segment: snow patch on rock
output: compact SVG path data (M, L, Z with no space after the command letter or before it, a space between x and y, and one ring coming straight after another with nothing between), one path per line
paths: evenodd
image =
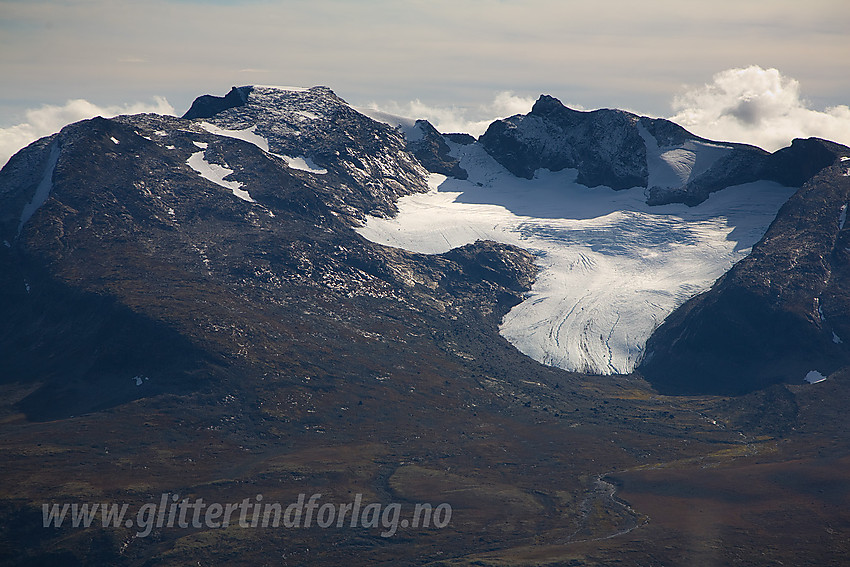
M32 199L23 209L21 215L17 232L17 236L19 236L24 226L34 214L47 200L53 187L53 175L61 152L57 143L55 141L51 146L45 169L39 184L36 189Z
M270 151L268 140L262 136L256 133L256 125L246 129L236 130L224 129L207 122L203 122L199 125L211 134L238 139L251 143L266 153L282 159L286 162L288 167L315 174L326 174L328 170L320 167L316 164L308 157L295 157L277 154ZM306 113L311 114L312 120L319 117L312 113ZM297 114L305 114L305 112L300 112Z
M208 132L215 135L243 140L256 146L264 152L269 152L269 145L267 139L261 136L256 133L256 125L246 129L238 130L230 130L219 127L207 122L201 122L199 125Z
M254 202L247 191L242 189L243 183L236 181L228 181L224 179L232 174L233 170L223 166L206 161L205 156L205 150L191 154L186 163L195 171L204 178L224 188L231 190L232 194L245 201Z
M316 164L308 157L281 156L287 163L288 167L299 170L315 174L326 174L328 170L320 167Z
M827 380L826 376L815 370L812 370L807 373L804 379L810 384L818 383Z
M695 178L709 170L716 161L733 150L731 147L718 144L689 140L678 146L663 147L658 145L656 138L639 122L637 128L646 145L648 170L649 174L648 188L656 187L664 189L678 189L686 185Z
M409 118L396 115L375 109L358 107L354 109L377 122L381 122L401 131L407 141L411 142L421 140L424 134L421 129L416 123L416 119Z

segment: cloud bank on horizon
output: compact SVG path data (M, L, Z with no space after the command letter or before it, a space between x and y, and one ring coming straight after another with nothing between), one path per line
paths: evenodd
M797 80L784 76L776 68L764 69L756 65L744 68L734 68L715 74L711 83L695 88L675 97L673 101L674 114L670 119L698 135L722 141L748 143L773 151L786 146L795 138L821 137L850 146L850 107L841 104L821 111L812 109L801 94L801 85Z
M772 151L789 145L793 138L821 137L850 146L850 107L842 105L816 110L802 97L800 81L784 76L778 69L751 66L724 70L714 75L711 83L689 88L672 99L673 115L669 118L697 135L720 141L748 143ZM149 112L174 115L175 110L164 97L154 97L153 103L134 103L118 106L101 107L82 99L69 100L64 106L48 105L27 111L25 122L6 128L0 128L0 164L5 164L15 152L38 138L55 133L67 124L100 115L106 117L122 114ZM473 107L450 107L426 104L419 99L405 102L370 103L369 108L415 119L426 118L441 132L466 132L476 136L482 134L493 120L530 111L535 99L504 91L495 96L491 102ZM564 101L571 109L584 110L581 106Z

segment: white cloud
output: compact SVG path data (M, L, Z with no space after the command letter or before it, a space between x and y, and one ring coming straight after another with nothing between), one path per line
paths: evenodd
M33 141L57 132L64 126L71 123L96 116L111 117L121 114L133 114L147 112L172 115L176 112L164 97L154 97L153 103L131 103L120 106L116 105L101 107L83 99L68 100L64 106L48 105L26 111L25 122L6 128L0 128L0 167L5 164L12 155Z
M452 106L431 106L418 99L402 104L391 102L383 104L371 103L369 108L396 115L416 119L426 119L442 133L463 132L478 136L484 133L491 122L497 119L529 112L537 97L526 97L517 95L510 91L505 91L497 94L491 102L471 108Z
M673 107L676 114L669 119L701 136L718 140L749 143L771 151L787 146L793 138L819 137L850 145L850 107L842 105L820 110L809 109L809 104L801 95L800 83L795 79L783 76L777 69L763 69L757 65L744 68L734 68L715 74L711 83L688 91L674 98Z

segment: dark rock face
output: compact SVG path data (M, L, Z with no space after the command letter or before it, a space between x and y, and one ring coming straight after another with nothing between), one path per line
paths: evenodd
M210 118L216 114L225 110L241 106L246 104L252 87L233 87L231 91L223 97L219 97L211 95L203 95L195 100L188 111L182 117L186 119Z
M666 147L678 146L690 140L699 139L682 127L675 123L665 119L661 119L645 117L639 117L639 124L646 129L648 133L654 137L659 146Z
M428 171L441 174L459 179L467 179L468 174L459 164L459 160L450 155L450 149L443 136L426 120L416 120L416 127L421 134L419 139L408 141L408 148Z
M773 180L787 186L801 186L819 172L834 163L837 156L845 155L847 149L840 144L816 138L807 139L793 139L791 146L778 150L765 159L760 173L763 178Z
M850 349L846 340L850 332L850 228L844 225L850 196L850 179L847 162L839 159L850 154L846 147L815 141L800 141L788 153L803 153L803 162L816 163L823 158L823 148L831 150L831 165L816 175L785 204L763 238L748 256L717 281L711 290L692 299L668 317L648 341L646 358L638 370L660 390L671 393L708 393L741 394L781 382L801 383L808 372L816 370L825 376L850 362Z
M445 139L461 145L467 145L472 144L476 142L475 138L469 134L465 133L444 133L443 136Z
M512 173L520 177L531 178L537 169L544 168L554 171L570 168L578 169L577 181L590 187L605 185L615 189L624 189L636 186L646 186L648 177L645 145L635 126L639 118L629 113L617 110L599 110L591 112L580 112L565 107L555 98L543 94L538 100L528 115L519 115L494 122L478 140L492 156Z

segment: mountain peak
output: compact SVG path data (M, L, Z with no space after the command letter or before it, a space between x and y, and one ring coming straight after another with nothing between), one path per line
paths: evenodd
M556 112L560 112L565 110L573 112L579 112L565 106L560 100L550 95L542 94L534 104L530 113L532 114L543 116Z
M203 95L195 99L190 108L182 117L186 119L209 118L220 112L246 104L250 93L253 87L249 86L237 87L234 86L228 94L223 97L208 95Z
M648 178L645 145L636 127L637 118L627 113L607 110L588 112L572 110L550 95L541 95L529 114L514 116L493 122L480 140L486 151L514 175L531 179L538 168L558 171L569 168L578 170L577 182L591 187L605 185L615 189L625 189L637 186L647 187Z

